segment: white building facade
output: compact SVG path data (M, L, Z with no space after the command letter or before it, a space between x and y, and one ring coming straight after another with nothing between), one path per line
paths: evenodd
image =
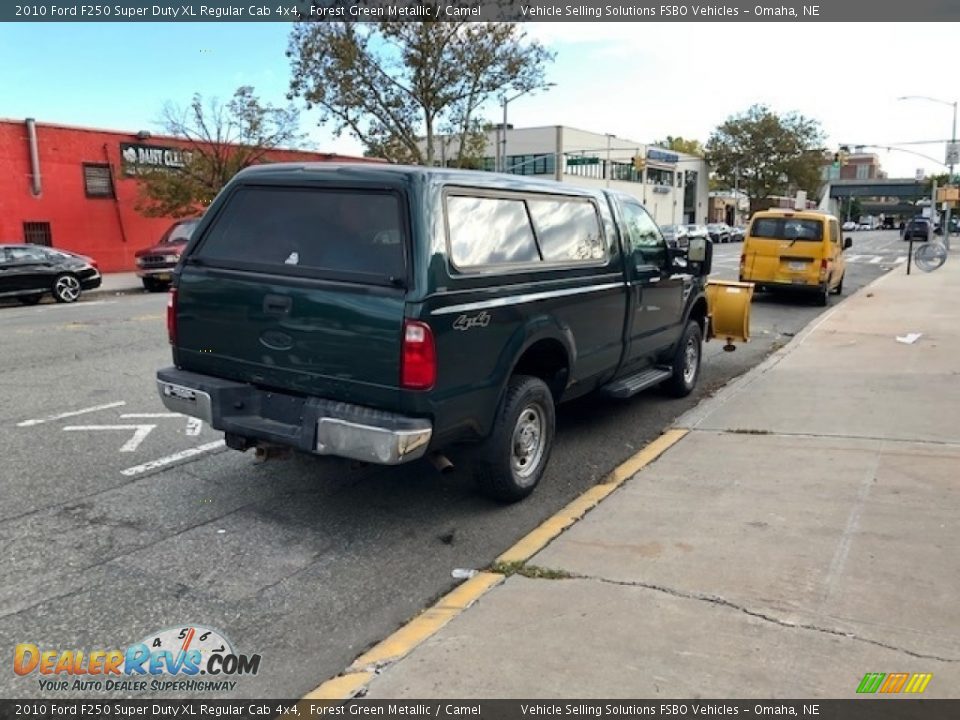
M505 134L498 128L487 132L486 152L481 166L485 170L541 177L583 187L612 189L637 197L660 225L707 222L709 209L708 166L702 158L623 138L562 126L545 126L528 128L508 128ZM443 136L435 138L434 162L442 166L453 164L457 154L456 137Z

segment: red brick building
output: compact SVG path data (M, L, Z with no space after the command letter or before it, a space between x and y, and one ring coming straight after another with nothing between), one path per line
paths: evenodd
M183 141L173 137L85 128L16 120L0 120L0 242L34 242L80 253L95 258L103 272L134 270L134 251L155 243L172 222L172 218L147 218L136 210L140 189L136 174L143 168L175 168L183 162ZM332 154L277 149L269 154L269 161L362 161L366 159Z

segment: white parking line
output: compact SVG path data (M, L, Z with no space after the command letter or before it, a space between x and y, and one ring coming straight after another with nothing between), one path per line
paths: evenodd
M46 416L45 417L23 421L17 424L17 427L29 427L83 414L125 405L125 400L111 403L94 406L78 410Z
M137 448L156 426L155 424L142 424L140 425L102 425L80 426L68 426L63 428L64 431L79 431L83 430L98 431L123 430L135 429L135 431L132 437L120 448L120 452L134 452Z
M133 476L174 463L180 460L202 454L225 446L225 440L216 441L185 450L165 457L120 471L123 476Z
M128 414L122 414L120 418L162 418L181 417L181 413L132 413Z

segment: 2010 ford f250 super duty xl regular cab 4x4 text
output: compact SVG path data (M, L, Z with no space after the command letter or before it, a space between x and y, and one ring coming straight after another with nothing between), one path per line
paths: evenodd
M703 285L711 262L711 243L698 238L687 250L668 249L657 226L638 201L629 195L490 173L381 165L273 164L243 170L220 193L193 234L176 270L167 313L174 366L157 371L158 393L168 409L200 418L225 434L229 448L280 447L395 465L468 442L481 489L500 500L515 501L528 495L542 478L554 440L555 404L598 389L622 398L661 383L677 396L689 394L698 379L702 341L709 318Z

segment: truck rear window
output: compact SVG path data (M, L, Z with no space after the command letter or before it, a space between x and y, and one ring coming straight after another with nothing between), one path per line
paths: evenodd
M241 187L233 193L206 233L195 254L205 261L233 266L272 266L276 271L297 274L322 274L375 277L386 280L405 277L403 222L399 196L389 192L273 187Z
M823 222L818 220L807 220L787 218L757 218L753 223L749 234L755 237L784 240L819 241L823 240Z

